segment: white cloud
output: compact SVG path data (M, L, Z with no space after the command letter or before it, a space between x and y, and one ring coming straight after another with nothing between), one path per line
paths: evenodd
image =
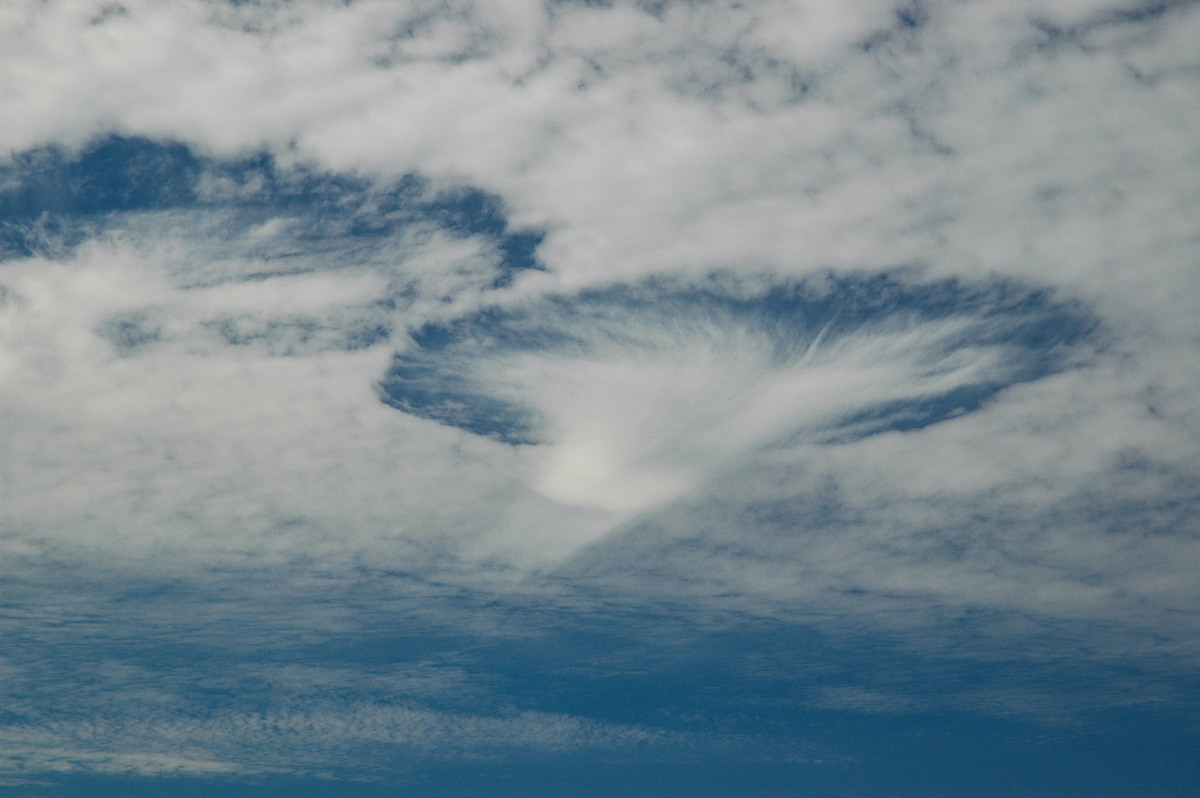
M648 330L645 338L612 350L551 359L536 355L521 357L516 364L488 363L497 381L527 395L548 419L550 451L541 470L539 489L562 501L629 511L644 509L693 490L718 468L761 447L800 436L818 439L837 429L842 419L891 401L924 399L995 378L1005 371L1002 348L979 348L944 357L935 368L930 362L944 348L970 330L970 321L955 319L900 329L865 330L829 341L816 337L808 350L780 364L774 341L745 330L723 329L720 320L696 331ZM663 334L680 336L675 340L655 340Z
M1042 281L1095 305L1144 365L1182 358L1194 332L1186 298L1193 290L1186 209L1195 190L1195 139L1178 98L1189 61L1179 31L1197 22L1194 9L1180 8L1126 36L1100 1L1045 9L988 3L929 6L911 30L900 23L896 4L669 4L657 14L624 2L612 7L389 3L254 5L126 3L124 13L103 14L100 2L13 5L6 11L6 80L6 145L16 150L47 141L77 143L97 129L175 137L215 151L243 151L266 142L281 156L384 175L414 170L499 190L519 222L547 224L552 232L541 253L554 272L517 287L524 294L665 272L753 269L801 275L830 267L871 269L921 261L937 276L1007 274ZM9 322L42 333L4 361L39 391L62 392L43 412L84 411L68 428L86 440L79 418L102 412L139 416L159 407L159 435L256 429L267 452L290 440L328 440L332 451L350 452L343 431L300 429L341 413L411 423L358 405L387 356L382 350L281 363L264 356L297 350L274 322L369 300L386 272L298 277L179 294L155 264L127 270L117 258L36 282L44 303ZM679 358L612 357L546 366L536 403L557 423L562 444L534 482L555 497L587 500L584 483L627 511L665 500L709 471L706 452L752 450L809 389L747 357L715 355L704 349ZM435 232L419 254L398 240L375 258L402 260L424 295L399 328L473 309L462 290L489 267L476 242L438 240ZM148 309L163 341L137 359L117 359L95 329L114 314ZM176 247L172 273L247 269L232 256L203 250L205 236L219 231L191 213L180 222L205 232ZM1190 429L1185 373L1157 366L1144 377ZM71 482L87 502L120 495L138 480L128 475ZM311 395L315 379L345 381L341 399L317 391L310 412L266 397ZM262 352L219 349L210 337L218 323L239 340L279 338ZM1097 44L1088 50L1046 40L1041 19ZM246 230L243 245L287 235L286 217ZM133 433L106 443L105 462L128 461ZM686 384L740 386L698 405ZM209 414L165 409L188 395L213 403ZM248 498L227 504L242 519L271 504ZM219 460L199 456L187 461L219 483ZM862 371L858 376L885 393L896 377ZM185 507L222 494L196 486ZM301 446L296 456L310 463L334 461ZM211 383L243 385L240 403ZM577 382L577 392L557 392L550 377ZM563 479L584 466L597 469L591 478ZM74 376L51 387L55 368ZM21 446L43 446L25 429ZM644 431L665 426L656 444ZM1126 63L1154 80L1136 80ZM354 491L373 481L369 468Z
M254 349L232 349L199 322L244 308L259 314L297 310L297 304L356 299L375 285L360 275L302 277L190 291L172 288L155 262L141 261L136 253L96 247L68 265L29 260L2 267L9 297L3 327L6 450L12 454L6 473L6 524L33 529L31 537L53 547L148 550L163 543L214 552L284 546L277 554L286 558L301 529L314 530L308 544L335 550L337 536L366 541L432 525L434 530L456 525L445 513L452 499L468 507L470 491L496 489L486 462L506 454L469 441L452 444L453 434L407 420L377 402L372 386L386 367L390 351L380 348L282 359ZM103 322L116 313L152 307L163 338L124 358L101 333ZM453 489L440 487L445 475L431 465L458 459L466 470ZM301 525L273 544L259 534L299 518ZM402 497L423 494L423 512ZM446 447L475 452L472 458L445 452Z
M1070 628L1098 658L1162 658L1167 677L1195 663L1196 463L1200 457L1200 286L1195 209L1200 202L1199 5L1114 2L725 2L646 4L415 2L175 3L17 0L0 7L0 149L15 154L46 144L78 148L99 132L179 141L218 160L266 149L287 174L354 176L367 196L404 174L495 192L511 227L545 229L541 271L500 290L496 236L460 234L423 217L374 237L329 232L371 213L370 197L306 239L318 211L246 208L269 194L265 175L202 175L196 205L77 220L78 248L44 219L22 219L46 256L0 262L0 470L6 567L60 559L183 576L219 564L310 562L344 575L361 563L525 591L547 573L636 601L648 597L773 617L820 617L832 629L887 628L928 650L950 647L947 616L989 612L979 650L1046 628ZM973 411L924 427L829 443L834 420L894 400L917 400L1015 371L1011 344L952 342L987 324L973 311L857 330L781 359L771 337L727 318L628 312L600 323L555 319L580 345L551 352L517 347L454 363L482 391L532 409L544 424L539 445L511 446L384 406L375 387L424 323L458 324L489 305L514 314L590 289L665 284L698 287L742 300L819 275L898 273L918 285L1009 285L1015 307L1037 295L1098 321L1088 347L1061 344L1061 372L1006 389ZM213 772L227 765L225 741L313 733L463 745L494 736L540 751L632 739L643 733L559 716L379 709L364 705L323 713L232 714L190 723L166 716L100 744L61 745L80 725L11 732L11 752L35 745L40 768ZM848 688L825 695L832 705L906 705L886 693ZM147 745L164 733L212 741L184 756ZM1068 634L1047 649L1059 656L1077 641Z

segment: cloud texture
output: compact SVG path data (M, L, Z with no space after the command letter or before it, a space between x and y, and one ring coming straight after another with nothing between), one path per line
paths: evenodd
M817 750L798 708L896 716L944 710L1087 726L1084 714L1134 706L1195 724L1200 457L1200 135L1200 5L1194 2L933 0L275 2L14 0L0 14L0 575L14 587L2 670L14 676L0 773L18 787L43 773L207 773L324 772L351 761L385 781L430 760L572 755L684 762L708 749L740 761L837 761L853 743ZM193 691L220 667L137 659L137 641L208 651L215 636L239 660L218 701ZM419 617L428 642L387 648L389 619ZM562 696L606 694L600 682L664 696L608 706ZM44 667L94 655L107 669L87 688L82 666ZM57 628L74 618L95 650L83 656ZM236 624L174 622L219 605ZM334 637L359 652L308 667ZM821 635L808 657L768 641ZM589 652L577 663L554 660L565 640ZM636 644L605 637L607 623L623 624ZM258 656L258 640L302 641ZM942 691L906 679L917 667Z

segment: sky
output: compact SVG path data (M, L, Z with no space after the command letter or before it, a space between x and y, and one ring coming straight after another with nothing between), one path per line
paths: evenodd
M1078 797L1195 795L1200 769L1200 3L1189 0L555 0L7 0L0 16L0 796L186 796Z

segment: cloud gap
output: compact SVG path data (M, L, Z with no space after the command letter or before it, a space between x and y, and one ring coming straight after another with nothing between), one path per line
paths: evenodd
M436 187L421 175L410 174L390 183L320 170L304 165L285 165L270 154L259 152L235 159L219 159L200 154L181 143L134 136L107 135L93 140L76 152L52 145L18 153L0 166L0 260L37 256L68 257L79 245L105 230L127 226L136 214L218 214L226 245L244 255L278 263L304 251L328 254L326 268L340 268L358 251L423 225L462 239L480 237L490 242L500 260L490 287L508 286L519 271L543 269L535 254L544 232L510 228L504 203L498 196L469 186ZM155 226L186 228L192 217L159 216L154 219ZM271 275L239 274L240 280ZM283 262L280 271L294 271Z
M1015 283L912 282L892 275L833 275L739 295L712 285L686 287L657 282L592 289L575 296L555 296L504 309L492 308L454 321L427 325L413 333L414 346L397 354L380 387L380 400L405 412L512 445L539 444L548 452L541 488L557 500L631 510L679 494L729 458L770 446L847 441L892 430L918 429L976 410L1006 386L1037 379L1065 367L1069 354L1095 330L1090 315L1039 290Z

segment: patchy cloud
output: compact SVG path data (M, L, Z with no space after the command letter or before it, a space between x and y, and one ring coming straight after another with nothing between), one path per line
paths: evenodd
M293 2L18 0L0 10L0 567L7 582L3 777L17 789L66 789L63 773L240 777L300 771L339 787L365 776L407 790L450 761L471 787L527 773L505 759L597 773L632 763L686 795L762 792L803 777L843 795L883 784L961 795L1028 771L1014 794L1055 779L1080 794L1150 794L1127 774L1154 770L1190 787L1198 768L1179 747L1196 720L1197 465L1200 453L1197 80L1200 3L935 1ZM892 753L898 727L931 744L907 757ZM982 761L976 781L934 763ZM608 774L611 794L631 794L630 781ZM567 778L532 791L571 795ZM1101 763L1080 753L1122 749ZM1067 774L1036 762L1077 763Z

